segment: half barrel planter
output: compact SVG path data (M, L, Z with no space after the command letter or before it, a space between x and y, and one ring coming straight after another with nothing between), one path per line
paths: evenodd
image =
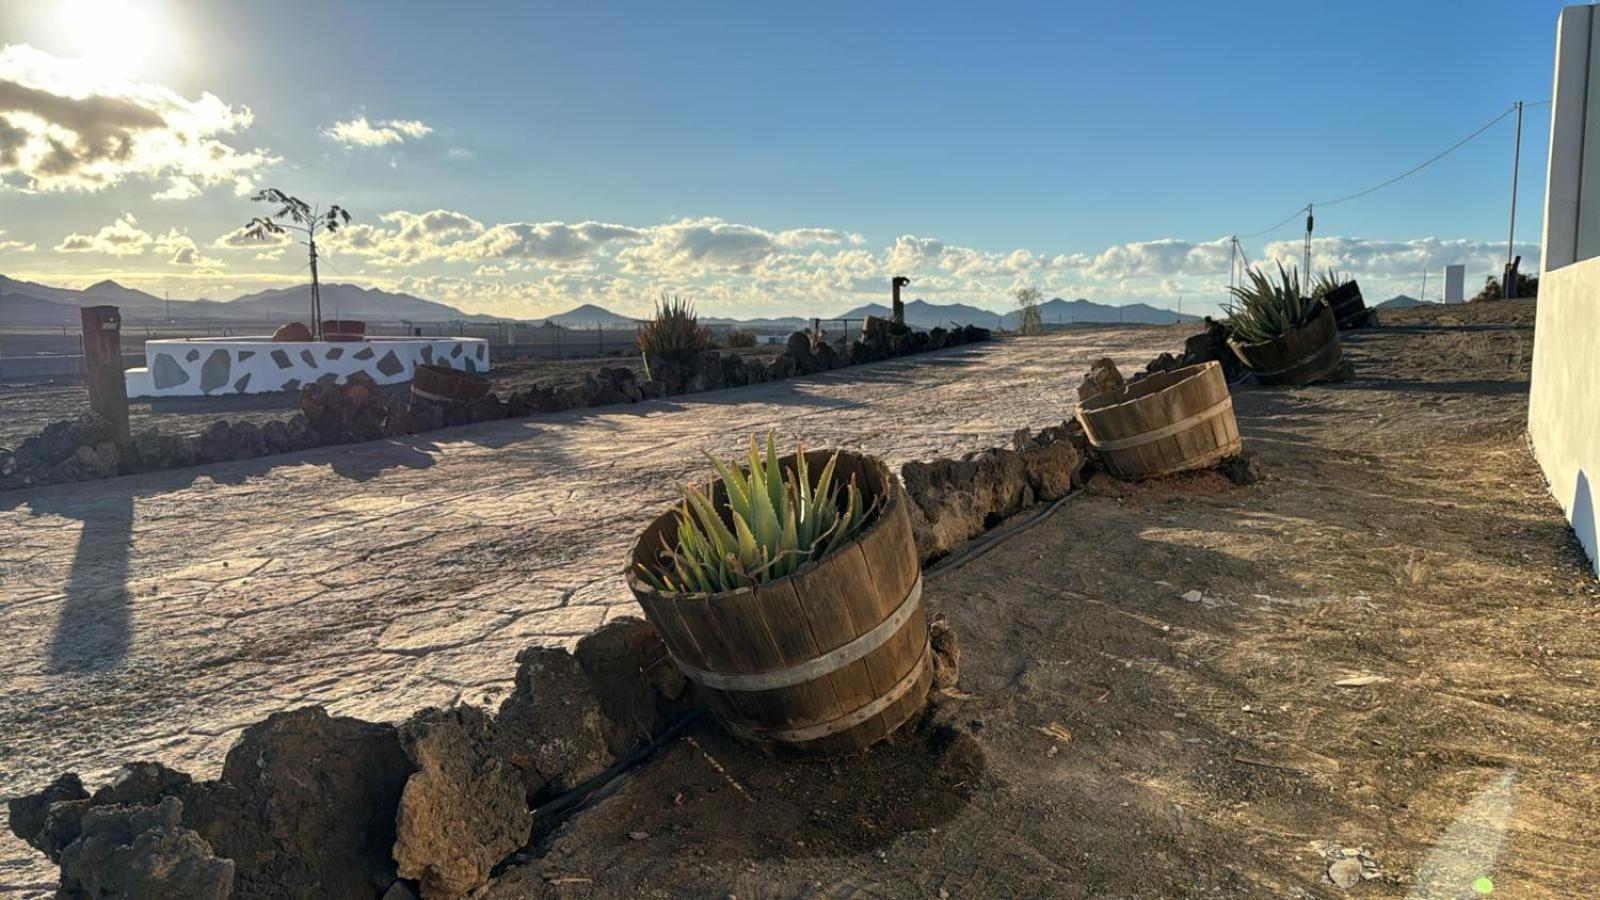
M1342 353L1335 316L1330 306L1319 301L1316 312L1305 326L1279 338L1255 343L1242 343L1230 338L1229 345L1234 353L1263 385L1299 386L1308 385L1331 376L1342 363Z
M448 405L467 403L485 396L491 387L487 377L438 364L419 364L415 368L411 385L412 398Z
M1212 361L1154 374L1128 385L1093 397L1079 405L1077 415L1091 447L1111 474L1128 479L1143 479L1209 466L1239 452L1242 444L1228 387L1220 363Z
M1323 299L1333 312L1339 330L1346 330L1363 327L1369 323L1369 313L1357 282L1352 280L1325 294Z
M642 534L631 553L627 583L684 675L699 685L715 718L738 740L776 756L829 757L857 752L888 736L924 706L932 677L928 627L906 493L882 462L868 456L840 450L834 478L855 477L865 499L882 498L874 519L849 544L787 576L753 588L710 594L665 594L657 591L637 575L640 563L652 563L660 547L676 545L677 507L658 517ZM808 451L807 464L812 473L820 472L832 452ZM713 500L722 508L726 500L719 483ZM780 461L785 469L793 469L793 454Z

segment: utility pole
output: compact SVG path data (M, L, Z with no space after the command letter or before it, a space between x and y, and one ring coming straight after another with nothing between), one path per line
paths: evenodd
M1502 294L1505 299L1515 299L1517 291L1517 278L1514 258L1514 243L1518 180L1520 165L1520 143L1524 102L1520 100L1515 103L1517 118L1514 147L1513 170L1510 205L1510 220L1508 238L1507 259Z
M1304 245L1304 260L1301 276L1304 280L1303 285L1310 282L1311 274L1311 246L1314 220L1312 204L1308 203L1306 210L1306 227Z
M1427 275L1427 269L1424 268L1422 281L1421 296L1419 296L1419 302L1425 302Z

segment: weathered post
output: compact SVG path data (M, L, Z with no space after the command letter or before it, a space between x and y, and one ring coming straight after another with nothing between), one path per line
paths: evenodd
M120 310L114 306L93 306L81 308L82 335L86 381L92 410L112 425L117 444L124 449L130 444L129 415L125 375L122 364Z
M892 281L892 321L897 326L905 324L904 306L901 296L901 287L910 283L910 279L905 276L893 276Z

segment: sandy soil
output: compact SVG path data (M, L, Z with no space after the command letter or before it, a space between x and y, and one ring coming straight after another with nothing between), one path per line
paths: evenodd
M1594 685L1600 673L1594 642L1600 595L1524 444L1529 326L1472 325L1437 325L1420 313L1347 341L1360 378L1348 384L1293 390L1241 389L1235 399L1247 445L1263 454L1269 480L1243 489L1209 473L1132 486L1100 477L1050 518L962 568L929 581L928 601L953 621L962 639L964 698L944 701L915 729L855 760L777 766L701 726L535 848L543 855L505 873L492 896L982 897L1343 897L1326 875L1330 862L1350 856L1369 875L1347 893L1375 897L1581 897L1600 893L1600 770Z

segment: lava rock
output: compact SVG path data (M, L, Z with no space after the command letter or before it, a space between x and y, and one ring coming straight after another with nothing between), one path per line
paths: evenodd
M1117 390L1124 386L1125 381L1112 359L1102 358L1095 361L1077 388L1077 394L1080 403L1102 394Z
M233 860L217 858L210 845L195 832L181 825L182 802L169 796L153 806L128 806L114 805L91 808L82 817L80 836L61 852L61 878L58 898L90 898L113 897L155 900L176 897L216 900L232 896L235 867Z
M14 798L7 801L9 827L14 835L37 849L46 850L36 840L44 830L51 805L59 802L87 800L89 795L76 773L65 773L37 793Z
M112 805L151 805L168 796L181 796L183 792L192 782L191 775L171 769L158 762L133 762L124 764L110 782L96 790L90 799L93 806Z
M956 460L905 463L901 475L911 502L911 521L919 557L924 563L947 553L954 547L1033 502L1033 493L1028 483L1026 466L1020 454L1003 448L993 448Z
M394 726L329 715L319 706L278 713L246 729L226 756L220 783L195 784L185 795L196 808L185 820L223 856L237 863L236 895L243 898L294 897L379 897L397 876L391 852L395 842L395 822L402 791L413 770Z
M1220 471L1236 485L1245 486L1257 483L1265 477L1259 454L1253 451L1245 451L1226 458L1219 464Z
M959 681L960 648L957 636L943 613L935 615L929 624L929 633L931 657L933 668L932 688L939 690L952 690Z
M1080 471L1084 456L1068 441L1056 441L1052 443L1028 447L1020 452L1027 482L1037 501L1051 501L1066 495L1077 481L1081 483Z
M687 713L690 703L686 680L672 662L658 632L643 619L623 617L607 623L578 642L573 654L582 670L588 676L590 688L604 716L603 726L609 752L619 758L666 731L678 718Z
M487 882L492 867L529 840L532 821L522 774L494 751L495 725L487 714L473 706L421 711L400 727L401 742L416 770L406 783L399 806L393 854L401 877L419 880L423 900L460 897Z
M561 794L609 767L615 758L608 748L606 718L588 678L575 656L561 649L533 647L519 653L514 690L502 703L497 718L496 751L521 773L529 805L535 806L544 799Z

